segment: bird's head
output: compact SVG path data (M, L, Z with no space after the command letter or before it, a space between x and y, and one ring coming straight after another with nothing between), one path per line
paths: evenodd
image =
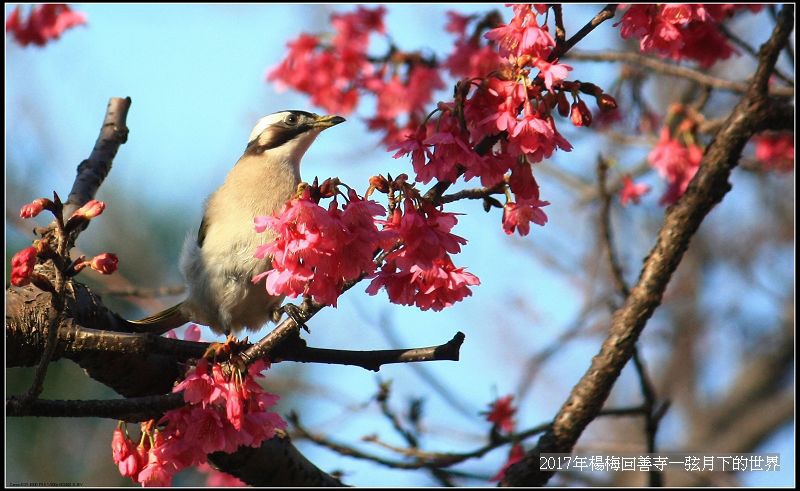
M285 159L297 164L321 131L345 121L343 117L332 115L322 116L309 112L297 110L290 110L273 113L260 119L251 132L245 154L256 155L267 155L273 158Z

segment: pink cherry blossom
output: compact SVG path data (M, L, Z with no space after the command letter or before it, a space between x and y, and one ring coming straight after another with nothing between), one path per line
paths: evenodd
M471 78L476 77L483 77L500 67L503 60L495 49L487 45L481 45L480 40L467 33L467 26L471 19L454 12L447 12L449 22L446 26L447 31L457 35L452 52L442 65L455 77Z
M272 269L256 276L252 279L255 284L266 278L265 284L268 294L292 296L308 295L318 302L335 306L344 283L374 271L373 254L384 236L377 228L374 217L385 214L384 208L376 202L363 200L353 192L348 195L349 202L341 211L334 200L327 210L312 200L308 191L302 197L291 200L278 215L255 218L256 231L262 232L269 228L277 234L275 240L259 247L255 253L256 258L272 257Z
M496 400L491 404L490 409L486 414L487 421L491 422L505 432L511 432L514 430L515 424L513 417L516 412L516 409L513 405L513 395L507 395Z
M639 38L641 51L646 52L655 51L661 56L677 60L694 60L704 67L709 67L717 61L728 58L737 52L724 35L719 30L719 23L747 6L739 6L716 4L630 4L622 18L616 25L620 25L620 33L623 38Z
M518 202L510 202L505 205L502 219L503 223L503 228L506 234L511 235L518 229L521 236L525 236L529 234L530 230L530 222L543 226L547 221L547 217L545 213L541 208L550 204L548 201L542 201L537 198L531 199L519 199Z
M215 382L208 373L209 367L208 359L200 359L195 368L188 373L184 380L177 384L173 390L175 392L183 391L184 399L187 403L206 405L215 402L209 398L215 389Z
M546 88L551 91L553 90L553 85L558 85L568 76L568 72L572 70L571 66L564 64L554 63L550 63L543 59L539 59L535 62L535 66L540 70L540 74L544 80Z
M551 49L556 43L547 30L547 26L539 26L533 11L517 9L514 17L509 23L488 31L485 35L487 39L497 42L500 47L500 56L510 56L519 57L526 55L543 58L547 58Z
M416 180L423 183L427 183L434 179L453 182L457 177L457 171L458 165L468 166L478 157L469 143L469 135L462 131L460 124L452 113L448 112L441 115L439 119L435 124L432 131L428 130L428 135L423 144L433 148L426 164L416 171Z
M187 406L167 411L158 423L160 428L153 430L152 423L142 426L147 433L144 439L145 446L132 449L132 442L126 439L118 428L111 442L114 461L119 464L120 472L145 485L169 485L174 474L187 467L207 463L207 454L220 451L231 453L243 445L257 447L266 439L272 438L277 428L285 428L286 423L276 414L269 411L279 397L264 391L253 379L269 365L261 360L253 363L246 373L227 376L219 363L210 368L207 360L201 359L196 367L189 371L185 380L174 387L173 392L183 391ZM137 471L134 462L129 457L135 453L142 469ZM149 441L155 442L150 448Z
M398 259L402 264L403 269L409 269L413 264L423 269L431 267L434 260L441 258L448 254L454 254L460 252L460 246L467 243L465 239L450 232L457 222L456 214L440 211L426 203L420 211L409 198L404 203L404 211L398 225L390 224L385 227L391 230L395 228L404 244L402 257Z
M388 260L368 287L366 292L371 295L376 295L380 288L385 288L392 303L404 305L415 305L422 310L430 310L439 311L450 306L472 294L468 286L480 285L479 279L462 268L456 268L448 256L434 260L430 267L423 269L415 264L407 269L400 267L404 255L400 254Z
M672 138L668 127L664 127L661 132L659 141L648 155L649 162L668 183L668 189L659 201L663 205L672 204L682 196L698 169L703 155L703 150L698 146L694 144L685 145L679 141Z
M201 331L200 327L196 324L190 324L186 329L184 333L184 340L188 341L199 342L201 339Z
M148 452L148 458L143 468L139 473L136 480L145 487L154 486L163 487L167 487L171 486L172 480L174 473L167 467L168 463L158 457L158 454L154 451Z
M635 204L639 204L641 197L650 191L650 186L642 183L635 184L629 175L625 175L622 179L623 186L620 192L620 201L623 206L627 206L631 201Z
M244 482L237 478L227 473L216 470L207 464L203 464L197 467L197 470L203 473L207 474L206 487L220 488L223 487L243 487L247 485Z
M514 166L508 181L511 190L518 199L534 199L538 200L539 196L539 187L533 175L531 165L526 161L518 161Z
M794 166L794 139L792 133L763 133L754 137L755 147L755 157L761 164L765 170L773 170L781 172L790 172Z
M388 151L397 150L393 157L396 159L406 155L411 154L412 164L414 170L417 174L421 173L427 161L433 155L429 148L425 143L427 136L427 126L421 124L418 129L404 140L396 143L388 147Z
M118 426L114 431L112 438L112 458L114 463L118 465L119 471L122 476L131 477L136 477L141 469L141 465L135 443L128 438L122 428Z

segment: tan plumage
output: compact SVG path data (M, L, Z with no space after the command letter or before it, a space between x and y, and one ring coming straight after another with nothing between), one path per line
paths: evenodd
M230 334L245 329L256 330L272 318L284 298L267 295L263 281L256 285L250 281L253 276L270 268L271 262L267 259L256 259L253 254L258 246L275 237L270 232L258 233L254 231L254 216L276 213L295 192L300 181L300 160L321 131L345 120L338 116L320 116L302 111L283 111L262 118L254 128L244 154L228 174L223 185L211 195L206 203L204 217L199 230L186 238L179 265L187 283L188 297L183 302L164 311L133 323L153 331L163 332L189 321L209 326L214 332Z

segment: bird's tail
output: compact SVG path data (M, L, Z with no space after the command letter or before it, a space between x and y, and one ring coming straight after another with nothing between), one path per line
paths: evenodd
M136 332L147 332L157 334L162 334L170 330L180 326L190 321L182 312L181 308L183 303L181 302L171 307L152 315L142 319L128 321L132 326Z

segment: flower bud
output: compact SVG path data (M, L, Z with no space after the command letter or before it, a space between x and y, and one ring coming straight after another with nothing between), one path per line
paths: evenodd
M37 257L37 252L36 248L31 246L20 251L13 256L11 263L12 264L11 281L12 285L17 286L23 286L30 283Z
M592 121L592 114L585 102L581 99L578 103L578 109L580 112L583 122L584 126L590 126Z
M24 219L35 217L45 209L53 209L53 203L51 200L44 198L38 198L32 202L23 206L20 211L20 217Z
M112 253L103 253L92 258L90 265L92 269L102 274L111 274L117 270L118 264L118 259L116 255Z
M599 97L595 98L599 108L604 112L613 110L617 109L618 106L616 101L611 95L603 93Z
M74 212L71 218L82 217L80 218L91 219L100 215L104 211L105 203L101 201L93 199L88 202L80 208Z
M566 95L564 91L560 91L557 96L557 100L558 112L562 117L567 117L570 113L570 106Z
M580 112L577 102L573 102L571 106L570 116L571 120L575 126L583 126L583 119Z
M334 196L336 193L336 189L339 182L337 178L327 178L322 184L319 188L320 197L327 198Z

